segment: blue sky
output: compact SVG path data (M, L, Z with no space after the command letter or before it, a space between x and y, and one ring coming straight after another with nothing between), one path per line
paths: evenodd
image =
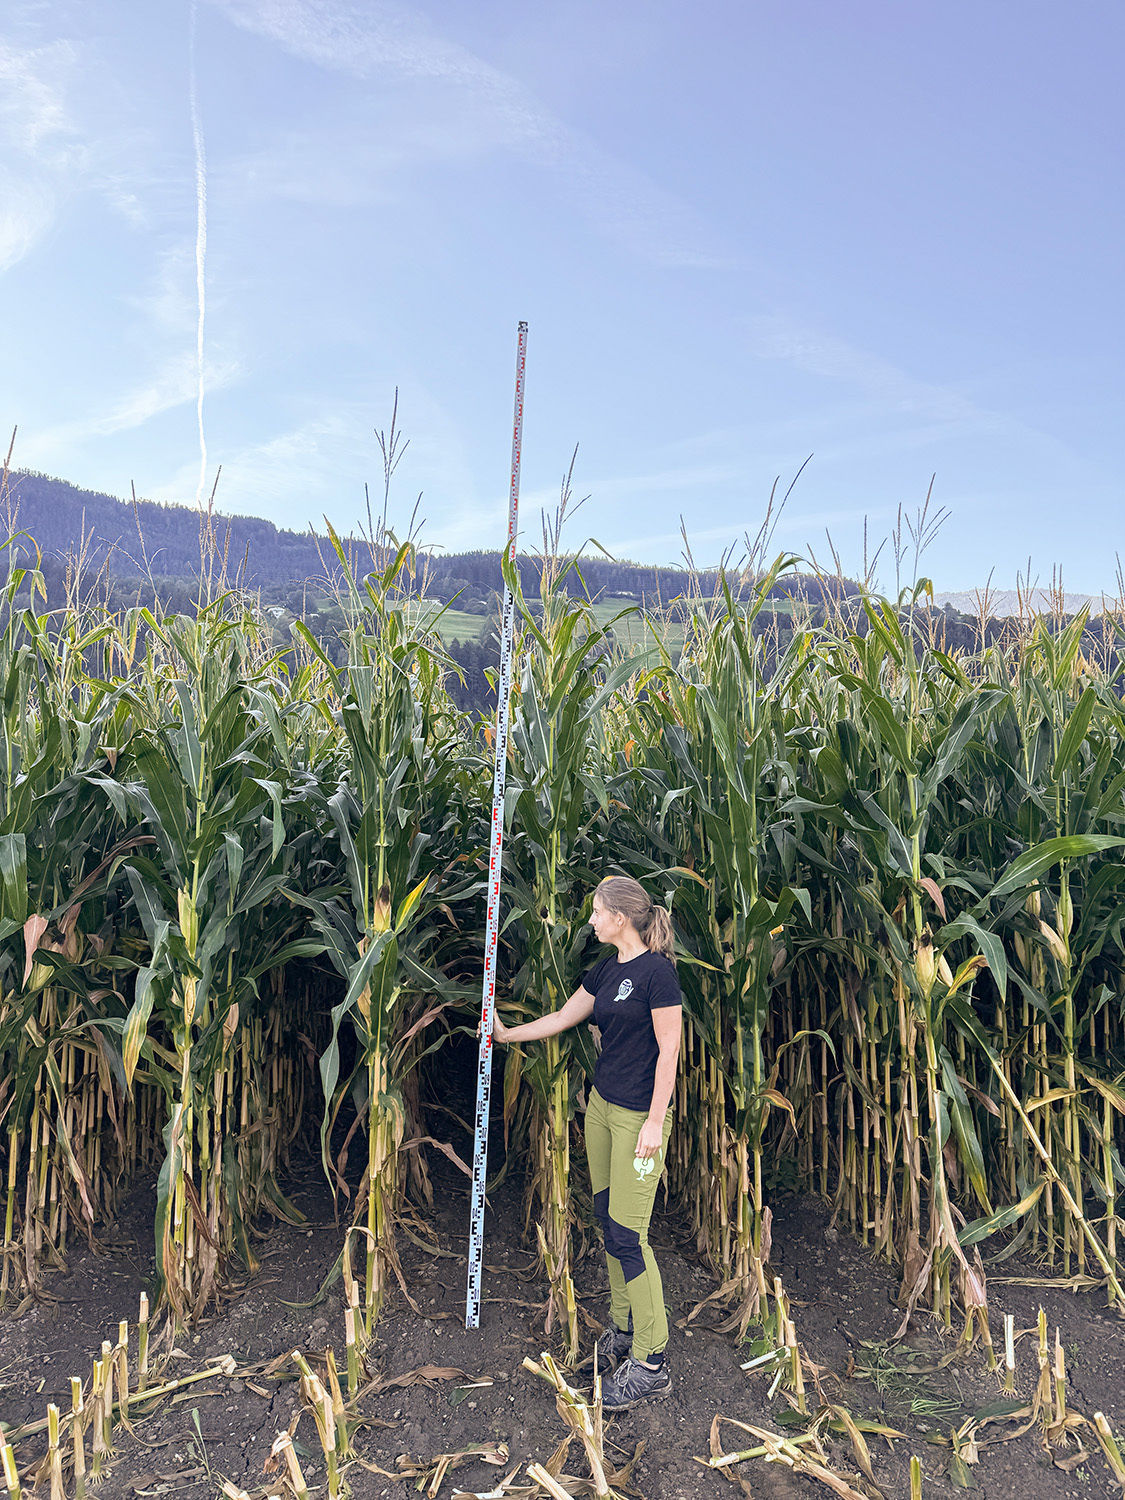
M426 541L451 548L498 546L503 540L516 321L530 320L524 465L525 536L579 443L572 541L591 533L619 556L674 562L681 514L702 561L759 524L770 489L812 455L776 532L777 545L826 553L829 532L849 570L860 567L864 525L876 541L928 491L952 513L924 563L942 589L1011 583L1029 561L1042 580L1059 564L1071 589L1111 588L1122 537L1122 88L1125 10L1114 0L774 0L592 0L354 3L350 0L197 0L197 98L206 158L207 221L204 410L210 476L223 464L218 505L302 529L326 515L345 528L362 516L364 482L381 478L374 428L387 425L396 385L409 448L398 473L391 512L401 524L421 491ZM0 429L19 424L16 462L114 493L193 501L200 467L196 427L196 170L189 102L190 0L10 0L0 21L0 289L4 310Z

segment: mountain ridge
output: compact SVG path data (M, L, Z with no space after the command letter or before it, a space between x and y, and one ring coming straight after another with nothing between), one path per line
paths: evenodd
M935 593L935 604L943 608L948 604L960 613L973 617L980 613L982 603L987 605L986 613L989 618L1008 618L1027 613L1049 614L1055 611L1058 595L1052 590L1036 586L1029 590L1011 590L987 588ZM1063 613L1072 615L1087 607L1092 617L1116 608L1119 601L1114 596L1065 593Z
M15 470L9 475L8 512L46 555L61 562L84 548L85 563L95 571L103 568L115 578L194 579L199 575L201 515L193 506L171 502L122 499L31 470ZM225 550L230 569L247 586L287 587L325 580L335 561L329 536L280 528L266 518L217 512L214 519L219 548ZM582 573L592 593L664 604L682 592L689 577L683 566L646 564L589 556L582 560ZM461 553L422 551L438 597L489 595L496 590L499 548ZM1003 619L1029 612L1053 613L1058 598L1052 589L1023 590L983 589L936 592L934 603L974 619L986 602L988 618ZM1117 606L1115 596L1065 594L1066 614L1088 607L1093 617ZM361 537L342 537L345 547L359 551L367 546ZM535 561L521 554L520 567L526 583ZM860 592L857 584L844 580L836 583L841 594ZM783 595L796 579L782 579L771 592ZM811 593L812 579L805 576L796 592ZM716 569L705 569L703 580L717 578Z
M9 475L9 511L55 567L81 549L88 570L104 569L115 578L192 579L199 575L201 515L193 506L144 500L128 501L79 487L50 475L24 470ZM247 587L282 588L324 581L337 568L329 536L285 530L262 518L215 513L214 529L220 551L228 557L229 573ZM582 557L581 576L563 581L570 592L587 588L592 595L662 606L683 595L692 577L683 567L643 564L590 554ZM422 544L419 559L428 576L428 593L442 601L458 594L479 601L499 591L499 548L458 553L431 552ZM837 592L840 596L860 592L855 583L788 575L770 593ZM517 560L525 592L538 593L538 562L522 552ZM367 542L350 535L341 539L346 548L356 552L361 568ZM700 569L697 576L706 594L717 584L717 569Z

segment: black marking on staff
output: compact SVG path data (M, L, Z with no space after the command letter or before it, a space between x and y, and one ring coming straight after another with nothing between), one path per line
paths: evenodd
M505 577L501 626L500 663L496 711L495 748L483 986L478 1069L465 1328L479 1328L484 1229L485 1192L498 929L513 639L514 597ZM511 569L515 566L527 335L527 322L519 322L511 468L507 556Z

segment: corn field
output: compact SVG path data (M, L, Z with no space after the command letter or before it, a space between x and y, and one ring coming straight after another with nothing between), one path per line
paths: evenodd
M991 1348L986 1267L1015 1253L1125 1309L1118 1252L1125 1129L1125 719L1115 658L1084 655L1084 620L1035 619L974 654L948 652L917 591L780 632L766 596L795 560L785 557L709 597L686 600L683 651L629 657L548 559L534 609L521 597L509 758L500 1008L513 1021L560 1005L593 958L586 927L593 888L605 873L630 873L671 908L687 1015L667 1188L716 1282L714 1301L730 1331L788 1315L770 1269L770 1194L780 1183L820 1194L840 1224L900 1269L904 1312L925 1309ZM369 1337L397 1271L396 1234L432 1204L425 1083L436 1051L476 1029L493 727L455 709L434 613L408 609L423 569L410 545L374 548L366 575L338 545L340 595L348 623L341 666L299 622L280 653L253 601L233 591L202 600L193 616L115 615L79 598L48 614L38 571L10 544L0 608L0 1304L11 1309L42 1293L76 1237L97 1238L133 1186L155 1181L154 1255L161 1307L173 1331L200 1317L234 1275L251 1271L269 1217L299 1218L284 1189L293 1151L315 1149L338 1204L354 1328ZM582 1156L571 1143L594 1055L585 1031L506 1053L503 1098L504 1170L523 1173L527 1238L551 1284L549 1326L572 1356L579 1343L572 1268L594 1237Z

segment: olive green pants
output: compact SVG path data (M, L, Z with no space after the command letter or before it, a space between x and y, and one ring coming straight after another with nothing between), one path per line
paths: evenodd
M595 1212L604 1236L611 1295L611 1316L617 1327L625 1331L632 1316L634 1358L645 1359L664 1350L669 1335L660 1272L648 1243L648 1228L665 1160L671 1125L671 1109L666 1114L660 1153L654 1158L640 1159L635 1154L639 1132L648 1114L607 1103L596 1090L591 1090L585 1121L585 1139Z

